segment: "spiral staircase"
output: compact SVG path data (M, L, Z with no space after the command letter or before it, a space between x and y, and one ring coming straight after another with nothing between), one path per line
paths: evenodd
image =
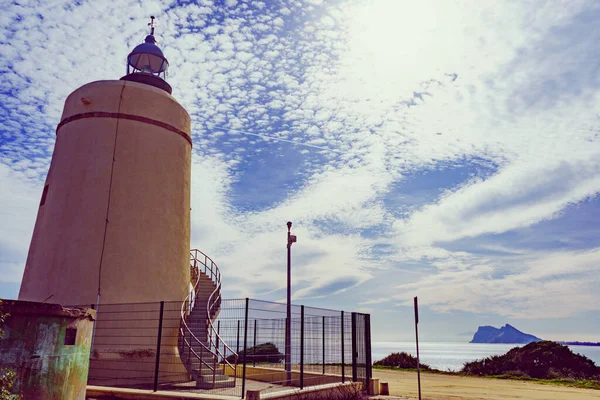
M181 322L178 343L179 355L189 374L196 383L196 387L202 389L210 389L234 387L236 382L236 371L238 355L224 342L213 324L221 310L221 275L217 266L210 257L195 248L190 254L191 283L193 288L183 303L181 310Z

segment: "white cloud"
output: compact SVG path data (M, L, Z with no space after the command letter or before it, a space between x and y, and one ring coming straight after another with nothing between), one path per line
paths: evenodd
M597 272L600 259L600 249L596 248L588 251L555 251L543 253L534 253L509 259L503 259L501 264L496 260L483 257L460 257L458 269L439 265L439 272L412 283L397 286L398 293L395 298L404 300L403 292L407 291L418 295L421 300L421 304L439 311L464 310L482 314L492 313L514 318L530 319L534 318L562 318L589 311L600 312L600 306L597 300L597 286L600 282ZM507 271L507 267L512 269L503 276L494 276L494 272L498 269Z
M528 161L512 163L487 179L476 179L455 190L443 195L435 204L430 204L415 212L406 220L399 220L394 223L399 245L404 246L429 245L439 242L449 242L467 237L474 237L484 234L504 232L533 225L541 221L556 217L559 212L569 205L587 199L600 191L600 166L597 156L592 159L576 162L565 160L547 160L541 165Z
M9 166L0 162L0 185L3 194L0 198L0 244L0 282L20 282L25 262L41 194L42 185L39 181L31 180L25 173L12 170Z

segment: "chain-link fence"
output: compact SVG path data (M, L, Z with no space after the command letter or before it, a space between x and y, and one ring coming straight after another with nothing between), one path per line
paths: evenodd
M206 343L212 343L211 348L203 350L182 346L185 330L181 329L182 316L186 311L180 302L168 302L98 305L91 353L88 385L131 387L156 390L177 390L238 396L243 398L247 390L257 390L264 392L350 381L366 383L371 376L370 316L366 314L339 311L296 305L291 306L289 361L286 365L286 304L247 299L223 299L216 319L212 322L216 329L215 337L206 339ZM203 358L208 353L218 354L211 358L214 368L204 368L190 364L191 354L181 354L187 351ZM237 360L234 354L216 350L224 349L225 344L238 355ZM196 337L206 337L207 332L197 332ZM198 328L206 331L206 324Z

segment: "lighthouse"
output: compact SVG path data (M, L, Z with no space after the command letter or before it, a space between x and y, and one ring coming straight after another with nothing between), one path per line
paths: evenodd
M183 301L189 289L190 275L189 257L190 241L190 184L191 154L190 117L184 108L171 96L172 90L166 79L169 63L158 46L154 34L154 16L149 35L127 56L127 74L119 80L93 81L75 90L66 99L61 119L56 130L56 143L42 194L19 295L20 300L76 305L137 303L163 301Z
M219 325L213 325L221 310L221 274L216 264L206 255L198 250L190 251L190 214L191 142L189 113L172 97L172 89L166 80L169 65L154 36L154 17L151 17L150 34L127 56L127 74L119 80L95 81L82 86L69 95L56 130L56 143L42 194L19 295L19 300L96 308L97 313L92 337L88 381L89 385L151 387L157 390L159 384L186 383L195 380L197 389L235 387L238 355L219 337Z

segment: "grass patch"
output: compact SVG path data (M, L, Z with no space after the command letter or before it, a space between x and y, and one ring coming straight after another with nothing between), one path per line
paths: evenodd
M415 368L393 367L389 366L375 365L375 363L372 367L373 370L389 370L396 371L413 372L417 372L417 369ZM464 375L453 371L444 371L432 368L425 370L421 368L421 373L451 375L463 376Z
M503 379L532 382L543 384L547 384L580 388L600 390L600 381L587 379L558 378L552 379L543 379L527 377L517 377L510 375L495 375L491 376L485 376L488 378L499 379ZM469 376L468 374L463 376Z

